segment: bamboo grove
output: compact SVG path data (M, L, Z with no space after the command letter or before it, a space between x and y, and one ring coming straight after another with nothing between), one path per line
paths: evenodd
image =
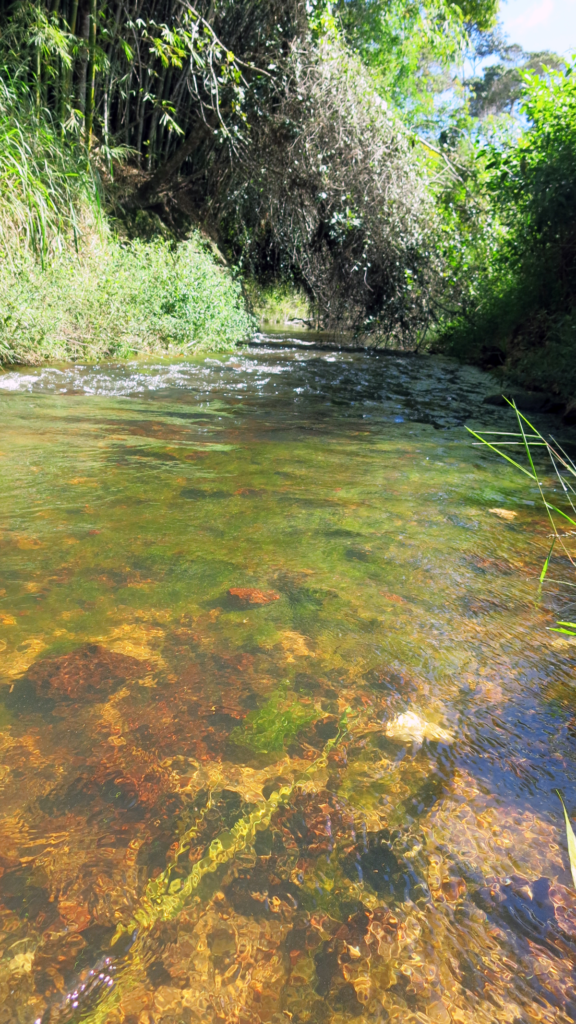
M2 57L6 73L24 80L34 93L37 108L49 112L65 131L78 133L88 147L100 145L105 155L124 150L139 167L150 172L167 163L193 130L194 144L226 140L234 147L242 141L247 125L247 110L262 88L268 89L275 69L273 53L287 49L304 16L297 3L231 2L195 6L176 0L122 0L104 3L100 0L53 0L52 4L22 2L4 8L2 20ZM182 152L181 161L191 154L192 143Z

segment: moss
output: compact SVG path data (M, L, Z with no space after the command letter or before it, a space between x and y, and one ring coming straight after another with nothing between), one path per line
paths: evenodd
M287 693L286 688L282 686L260 710L249 713L242 726L233 729L230 739L236 744L258 753L280 752L304 727L317 717L315 709L298 701L293 694Z

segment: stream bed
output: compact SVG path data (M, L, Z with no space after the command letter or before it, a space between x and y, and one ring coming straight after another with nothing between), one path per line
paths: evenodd
M557 786L573 812L576 799L576 649L570 638L550 631L558 618L575 617L561 586L549 583L538 597L538 577L551 540L537 491L530 480L473 443L464 426L513 431L513 413L482 402L499 388L491 376L444 359L261 350L213 359L8 370L0 374L0 1024L346 1024L353 1021L411 1024L523 1024L576 1021L576 901ZM554 420L539 416L541 430L558 429Z

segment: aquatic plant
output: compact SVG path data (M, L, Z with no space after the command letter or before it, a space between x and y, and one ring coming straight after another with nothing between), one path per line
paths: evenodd
M146 966L146 939L155 922L172 920L180 914L206 875L213 874L223 865L231 861L254 842L257 832L268 826L273 815L281 805L289 801L297 789L313 781L316 775L326 768L329 754L347 732L347 714L341 718L338 734L327 741L320 755L291 782L284 782L274 789L268 798L258 802L257 806L233 825L231 829L221 833L212 841L205 855L194 864L189 874L183 878L178 876L174 870L180 856L186 852L198 829L198 820L180 836L173 863L155 879L149 882L130 921L126 924L119 924L111 944L112 958L108 964L114 966L114 947L121 945L122 938L134 934L135 938L126 955L120 962L113 984L100 990L100 998L95 1008L82 1015L85 1024L105 1024L110 1011L131 988L137 985Z
M230 737L232 742L258 753L269 753L282 751L288 742L297 735L299 731L317 717L317 711L290 696L286 686L282 686L260 710L249 713L242 725L233 730Z

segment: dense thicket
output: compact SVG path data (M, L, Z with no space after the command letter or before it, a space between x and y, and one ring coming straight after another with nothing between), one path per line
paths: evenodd
M161 349L172 351L227 348L247 338L254 329L254 320L245 310L240 284L219 262L197 233L175 245L157 238L146 243L115 239L101 205L103 194L96 168L88 158L83 138L70 133L63 138L61 126L47 111L37 109L37 95L22 76L18 78L0 77L0 363L13 362L38 363L45 359L94 358Z
M5 256L15 266L13 239L40 253L47 267L57 252L81 251L104 203L123 237L159 233L174 241L198 226L243 273L261 285L289 282L306 293L311 322L339 331L352 331L375 344L426 345L510 369L526 383L554 385L568 395L576 391L574 308L574 91L571 74L553 54L525 54L494 29L497 0L284 0L72 0L16 0L0 7L0 207ZM468 79L456 71L466 54L474 69Z
M283 88L272 108L255 124L247 153L231 175L223 211L228 239L240 258L272 278L294 275L313 299L315 316L321 325L352 328L397 341L415 340L430 320L438 278L438 262L435 246L438 225L424 163L424 154L375 90L360 61L330 36L319 43L294 47L287 63Z

